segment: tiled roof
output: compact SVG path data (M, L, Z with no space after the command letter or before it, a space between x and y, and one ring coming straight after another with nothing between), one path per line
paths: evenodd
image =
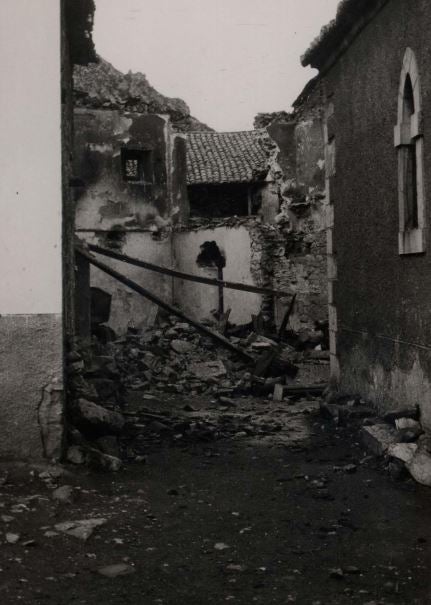
M191 132L187 134L187 181L189 185L202 184L216 184L249 182L264 178L268 170L268 159L261 139L268 134L263 130L247 131L218 133L204 132Z

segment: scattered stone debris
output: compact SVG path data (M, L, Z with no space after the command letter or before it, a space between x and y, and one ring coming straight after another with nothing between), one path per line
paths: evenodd
M64 485L54 490L52 494L52 498L57 501L63 503L69 504L73 502L75 498L74 488L68 485Z
M6 540L6 542L10 544L14 544L18 543L20 539L20 535L15 533L7 532L5 536Z
M389 447L397 443L397 432L391 427L384 424L377 424L375 425L363 427L361 435L365 446L377 456L381 456L388 452Z
M306 388L294 381L301 365L305 361L325 370L329 364L326 338L323 330L298 336L287 335L284 341L270 331L263 334L264 326L259 318L244 326L223 325L224 336L234 345L246 353L246 359L239 359L235 352L222 348L207 336L202 336L189 324L179 321L177 317L160 313L153 327L138 329L130 328L127 334L119 338L99 324L91 345L68 355L69 390L67 462L76 465L86 464L97 470L112 472L120 470L123 460L144 460L150 442L169 439L174 442L195 440L208 441L221 438L247 436L263 433L262 427L245 426L242 418L223 416L220 412L236 409L235 398L255 395L264 399L271 398L279 403L321 394L325 385ZM217 417L200 414L184 406L185 416L158 410L161 400L167 397L202 397L212 400L217 409ZM125 404L134 398L151 405L152 409L143 405L131 410ZM221 328L216 319L205 323L214 329ZM305 342L312 342L312 348L304 347ZM254 365L247 361L247 357L255 361Z
M54 526L55 530L85 541L92 535L96 528L108 523L106 518L94 518L90 519L75 521L68 521L59 523Z
M420 420L420 411L419 406L412 406L388 411L379 419L377 412L371 405L360 398L329 391L320 406L322 415L338 424L344 423L348 420L361 420L363 424L360 432L362 441L366 448L378 457L386 457L388 471L394 479L402 478L408 471L413 479L420 484L431 487L431 438L423 430Z
M98 569L98 573L108 578L115 578L119 576L129 575L135 573L136 569L132 566L124 563L119 563L111 565Z

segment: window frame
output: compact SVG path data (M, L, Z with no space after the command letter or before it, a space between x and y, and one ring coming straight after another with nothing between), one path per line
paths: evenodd
M411 48L407 48L404 56L400 80L398 96L398 117L394 132L394 145L397 151L398 167L398 195L399 217L399 231L398 246L400 255L421 254L426 251L425 193L423 163L424 145L421 89L419 72L415 54ZM415 212L413 219L413 226L410 225L412 217L409 210L411 191L409 191L409 180L412 182ZM415 168L415 177L412 181L408 174L406 167L408 161L412 161ZM407 100L406 91L410 79L412 98ZM408 101L412 101L413 107L409 107Z
M145 149L138 147L126 147L121 147L121 177L123 181L129 185L149 185L153 183L153 168L152 149ZM138 178L128 178L126 174L126 167L128 160L136 160L138 169Z

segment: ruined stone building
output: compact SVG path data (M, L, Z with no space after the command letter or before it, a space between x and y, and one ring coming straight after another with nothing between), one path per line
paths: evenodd
M230 322L241 324L262 313L266 321L279 326L292 294L299 297L291 323L295 329L308 328L316 321L324 321L327 315L326 302L324 215L323 134L318 92L304 94L298 101L297 113L288 123L278 122L247 132L217 133L206 130L179 132L175 116L125 111L126 100L112 102L118 109L100 108L101 100L109 97L105 84L101 83L98 96L80 71L76 80L79 91L75 120L76 233L84 241L145 261L191 274L250 284L284 291L287 297L279 298L228 290L221 301L218 289L167 277L116 262L112 265L168 301L177 305L195 319L213 319L217 313L230 309ZM91 286L112 297L109 326L119 333L154 323L157 307L117 283L97 269L91 268ZM91 70L104 73L105 66L84 69L84 76ZM135 96L135 108L145 109ZM92 98L96 108L89 107Z
M224 254L226 279L252 282L299 296L292 322L296 329L312 325L313 321L326 319L325 246L323 212L323 135L321 117L318 111L312 116L311 103L305 119L290 116L288 122L269 119L269 124L253 131L225 133L188 133L187 177L190 207L190 225L194 230L183 235L180 250L184 250L184 242L188 246L190 270L197 257L196 249L213 240ZM266 319L280 325L288 299L277 299L228 292L225 306L231 308L234 321L246 323L252 314L263 313ZM197 288L189 288L188 300L191 306L201 304ZM216 306L215 292L213 300L205 299L207 310ZM309 140L312 130L317 140Z
M192 216L211 218L234 216L244 216L256 214L262 209L262 195L268 175L268 158L262 140L268 134L263 130L250 131L214 133L208 132L190 132L187 137L187 183ZM278 210L278 199L276 199L276 209L274 215Z
M329 288L332 374L342 387L372 399L383 409L397 405L420 404L424 426L431 427L431 340L429 220L427 197L431 189L430 150L428 139L431 135L431 77L429 68L431 57L431 6L427 0L348 0L340 4L336 20L327 27L303 57L303 63L319 70L325 97L326 179L329 205L328 216Z
M1 385L0 420L2 431L0 454L4 457L38 458L59 456L61 448L63 407L64 403L63 366L65 340L73 323L72 299L63 285L63 276L73 273L72 245L73 221L67 227L63 222L68 212L68 180L62 189L62 98L65 117L71 98L71 86L67 76L73 62L86 62L94 58L90 32L94 7L92 0L65 2L50 0L32 3L22 0L0 3L0 38L3 85L0 97L2 142L0 199L2 220L0 261L3 281L0 298L0 381ZM67 148L69 126L65 124L63 175L67 178L70 166ZM25 44L17 31L25 32Z
M167 267L172 266L172 228L175 223L186 219L188 210L184 177L185 167L185 144L184 135L173 132L169 116L123 112L119 110L75 109L75 153L74 172L76 179L75 195L76 211L76 233L81 240ZM97 269L91 268L91 285L112 296L109 326L119 333L124 333L129 326L137 328L154 323L156 307ZM114 266L126 272L127 276L139 282L145 281L146 287L166 300L172 300L172 278L144 271L113 260ZM84 334L87 328L81 325Z
M110 259L107 263L196 319L214 319L216 312L231 310L230 321L237 324L249 323L253 316L261 315L270 327L278 327L294 294L298 295L290 327L298 331L326 318L323 146L320 81L312 83L300 97L292 114L272 116L265 125L244 133L216 133L193 117L183 100L166 98L151 87L143 74L122 74L95 54L91 33L94 10L94 0L43 0L43 11L21 0L1 5L2 57L4 64L4 92L0 100L3 116L3 139L9 142L2 159L1 197L3 222L1 258L4 280L0 302L1 355L0 378L2 386L0 420L4 429L0 455L60 458L63 444L65 401L64 377L65 364L83 364L76 347L91 331L91 311L118 334L155 323L157 307L83 261L75 252L76 240L187 273L218 278L283 291L285 298L225 289L222 301L219 289L154 273ZM25 56L14 33L17 21L29 32ZM24 139L26 156L31 159L23 170L22 157Z

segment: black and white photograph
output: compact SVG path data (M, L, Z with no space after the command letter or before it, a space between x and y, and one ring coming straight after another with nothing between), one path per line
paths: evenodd
M0 570L0 605L431 605L431 1L423 0L0 0Z

